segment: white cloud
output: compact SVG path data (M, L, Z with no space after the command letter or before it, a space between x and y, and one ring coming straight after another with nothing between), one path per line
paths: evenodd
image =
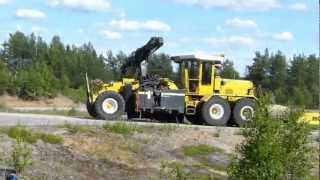
M107 30L102 31L103 34L106 39L115 40L123 38L122 37L122 35L120 33Z
M288 6L289 11L290 10L297 11L306 11L307 9L307 8L306 4L302 3L295 3Z
M46 14L41 11L33 9L18 9L16 12L16 16L21 18L34 19L43 19L47 18Z
M5 5L10 3L10 0L0 0L0 5Z
M229 36L231 37L215 38L206 38L202 40L207 43L218 47L219 46L223 45L224 46L245 46L250 47L254 46L255 42L252 38L244 36Z
M171 27L167 24L159 21L154 20L150 20L142 22L137 21L123 20L114 20L109 23L109 24L111 27L124 31L136 31L141 30L157 32L167 32L171 31Z
M189 5L193 5L200 6L206 8L221 8L235 10L248 10L246 9L257 11L262 11L281 7L279 0L170 0L168 1L173 1L180 4Z
M47 0L48 4L53 7L60 7L58 6L74 9L88 11L106 11L110 9L111 9L111 4L109 1L103 0Z
M136 21L119 20L112 20L109 24L111 27L119 29L125 31L134 31L139 29L140 27L140 23Z
M225 22L227 26L238 28L243 28L252 29L257 28L258 25L252 20L246 19L232 18L234 19L230 19Z
M294 39L294 35L290 32L280 32L282 33L277 33L272 36L273 39L280 41L292 41Z

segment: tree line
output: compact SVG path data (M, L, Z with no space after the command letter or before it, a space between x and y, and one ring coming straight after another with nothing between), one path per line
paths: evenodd
M117 80L121 78L120 67L126 59L128 55L121 51L114 54L111 50L107 50L105 55L98 54L91 43L86 43L80 46L65 44L62 42L59 36L54 36L49 43L45 42L41 37L33 34L27 35L19 31L9 35L8 40L4 42L0 48L0 95L5 93L18 96L24 99L36 99L39 97L55 97L58 93L68 96L77 101L85 101L85 73L89 74L91 79L99 79L106 81ZM276 102L285 104L291 101L298 105L305 105L312 108L317 107L319 103L319 58L314 55L307 56L301 55L295 56L290 62L280 51L275 54L270 54L267 49L264 54L257 52L252 65L248 66L246 75L242 79L250 79L267 91L273 92ZM179 79L169 59L169 55L161 53L152 55L148 65L148 71L152 74L158 74L163 77L168 77L174 80ZM232 61L227 60L222 64L221 76L225 78L240 79L240 74L236 71Z
M85 74L88 73L91 79L100 79L104 81L116 80L120 79L120 68L122 64L126 59L128 55L121 51L116 54L109 50L106 53L106 55L98 54L91 43L86 43L78 47L74 45L64 44L61 40L59 36L54 36L49 44L40 37L33 34L27 35L19 31L9 35L8 40L4 42L0 48L0 95L6 93L17 96L24 99L31 100L41 97L55 97L58 93L68 96L77 101L85 101ZM169 56L165 54L156 54L151 57L151 61L149 64L150 72L165 76L173 74L172 66L169 60Z
M257 51L253 60L253 64L247 67L246 79L249 79L262 88L264 92L269 92L273 94L274 102L285 105L289 104L293 105L304 106L308 108L319 108L319 66L320 58L315 55L309 55L307 56L302 54L296 55L290 60L280 51L270 54L268 48L262 53Z

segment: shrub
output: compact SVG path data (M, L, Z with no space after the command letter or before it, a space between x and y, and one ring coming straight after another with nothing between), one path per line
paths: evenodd
M15 143L13 151L12 151L10 163L11 163L12 167L14 167L16 171L20 173L22 172L29 166L32 164L32 151L24 141L23 139L19 138L17 140L16 138L16 143Z
M17 75L17 84L20 88L19 97L25 99L36 99L40 97L47 97L51 98L56 96L58 90L57 89L58 80L56 79L51 70L46 64L42 63L34 63L29 69L25 70L19 71Z
M0 95L3 95L5 93L9 91L9 90L13 85L13 78L12 74L7 67L2 61L0 58Z
M38 140L38 136L37 136L34 134L33 134L28 130L24 127L19 125L18 126L12 127L8 129L6 133L10 137L17 140L20 139L22 140L20 141L31 143L31 144L36 142Z
M72 100L77 103L85 103L86 101L86 89L81 87L79 89L67 88L65 88L62 92L63 95L70 98Z
M310 159L311 155L311 151L308 145L308 138L310 131L304 123L299 121L300 112L292 110L286 115L281 117L271 117L267 109L268 99L267 97L261 99L256 109L255 118L252 124L252 128L243 129L243 135L246 139L241 145L237 147L238 156L234 158L228 170L230 179L278 179L290 179L294 178L301 179L307 178L310 172L311 163Z

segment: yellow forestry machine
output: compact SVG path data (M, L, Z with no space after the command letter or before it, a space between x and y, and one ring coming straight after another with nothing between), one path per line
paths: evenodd
M178 64L178 70L181 80L181 88L172 80L147 73L147 65L149 57L164 44L162 37L152 37L147 44L133 52L127 59L121 68L122 76L122 80L108 83L90 81L86 75L87 83L87 92L88 98L87 105L87 109L90 115L98 119L113 120L119 119L126 113L129 119L139 118L158 119L164 118L167 119L171 118L179 122L186 121L198 124L204 124L215 126L224 126L231 121L240 126L252 119L254 112L254 103L256 99L254 92L254 84L250 81L240 80L222 79L219 75L219 68L225 57L221 55L215 56L184 55L171 57L171 60Z

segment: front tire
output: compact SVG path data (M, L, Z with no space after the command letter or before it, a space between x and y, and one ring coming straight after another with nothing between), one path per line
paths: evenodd
M230 106L226 100L218 96L214 96L216 97L213 97L208 101L204 103L201 110L203 119L208 125L217 126L226 126L227 123L230 118L231 112Z
M95 103L95 108L98 118L108 120L117 120L121 118L121 117L124 113L125 109L125 102L123 98L120 94L113 92L105 92L98 96L98 97Z
M239 100L236 104L233 109L233 116L235 123L239 126L243 126L251 122L254 117L254 113L255 101L252 99L245 98L240 100Z

